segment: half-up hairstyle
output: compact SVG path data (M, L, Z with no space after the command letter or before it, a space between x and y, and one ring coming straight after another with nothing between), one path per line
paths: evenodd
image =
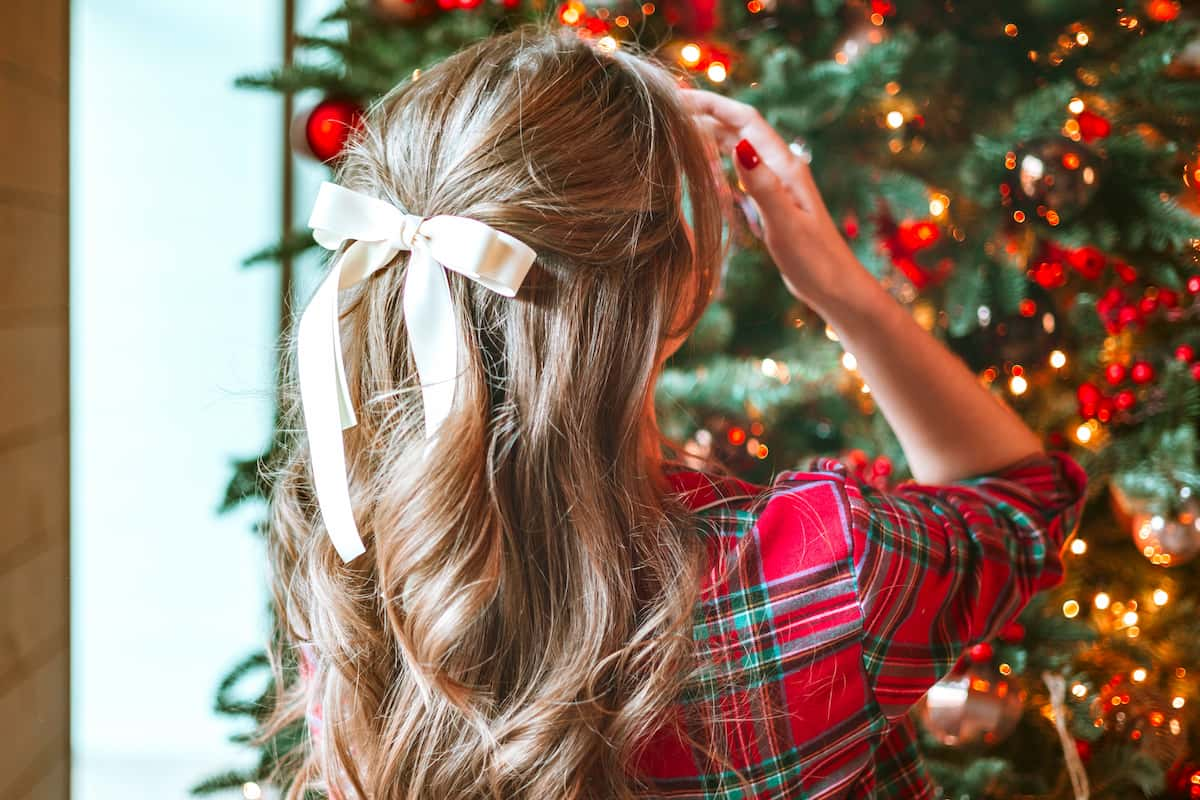
M343 294L340 313L345 364L359 423L344 433L350 493L367 552L347 565L337 556L317 511L295 377L294 340L288 343L283 366L283 456L269 469L271 588L281 632L271 654L280 696L259 734L265 738L302 718L310 691L324 712L323 746L305 747L287 800L323 783L335 796L424 800L634 797L640 786L629 765L697 669L692 619L707 561L705 531L668 488L662 465L665 440L650 412L665 341L691 331L716 289L729 242L722 235L730 204L715 145L683 107L674 71L630 45L608 52L572 30L542 22L482 40L399 85L371 105L336 169L335 182L390 202L407 214L472 216L527 243L539 255L516 298L505 298L448 271L462 345L454 412L438 432L432 457L426 459L421 394L400 307L408 253ZM310 642L319 664L310 684L284 683L298 641Z

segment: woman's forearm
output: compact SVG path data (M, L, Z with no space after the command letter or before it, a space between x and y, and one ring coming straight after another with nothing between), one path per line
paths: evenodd
M809 299L810 304L836 332L845 349L853 355L875 401L896 434L908 460L914 478L923 483L945 483L998 469L1042 450L1041 442L1009 406L986 390L964 363L938 340L916 323L907 309L891 297L862 266L854 262L843 273L837 293Z

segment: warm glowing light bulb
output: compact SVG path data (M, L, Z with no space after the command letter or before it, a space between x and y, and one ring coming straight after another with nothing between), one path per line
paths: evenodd
M1086 686L1077 682L1072 685L1071 691L1074 696L1078 698L1082 698L1086 696L1087 692Z
M600 50L604 52L612 52L617 48L618 44L616 39L610 35L606 35L597 40L597 45Z
M1080 604L1075 600L1071 599L1064 602L1062 607L1062 611L1065 617L1070 618L1077 616L1080 610Z
M1138 621L1138 614L1134 611L1127 611L1122 617L1123 624L1130 626L1135 626Z
M1060 350L1053 350L1049 357L1050 366L1056 369L1060 369L1066 365L1067 359L1066 354Z
M1175 696L1172 700L1171 704L1173 708L1178 709L1183 708L1186 702L1184 697L1180 696Z
M1169 601L1169 596L1167 592L1161 588L1155 590L1153 594L1153 602L1158 606L1163 606Z
M904 123L904 115L899 111L893 110L886 115L886 123L890 129L899 129Z
M698 63L701 57L701 50L695 43L688 43L683 46L680 51L680 58L685 65L694 66Z
M763 374L769 377L775 377L778 373L778 363L774 360L770 358L763 358L760 368Z
M1011 393L1018 396L1024 394L1028 388L1028 382L1022 375L1015 375L1010 379L1009 386Z
M1068 105L1068 109L1071 113L1078 114L1082 112L1085 106L1084 101L1080 98L1076 97L1071 99Z
M1132 681L1139 683L1145 681L1147 674L1146 669L1138 667L1131 674Z
M1105 592L1101 592L1096 594L1093 601L1096 608L1100 610L1105 610L1110 606L1111 600L1109 595Z
M712 62L708 67L706 73L709 79L717 83L722 82L727 78L727 71L725 65L720 62Z
M262 797L262 790L258 783L252 782L247 782L243 784L242 789L243 797L247 800L260 800Z
M1076 438L1079 442L1085 444L1089 442L1092 437L1091 427L1086 424L1080 424L1075 431Z
M1087 549L1087 544L1086 540L1077 538L1072 541L1070 548L1071 552L1076 555L1082 555L1086 553Z
M848 370L855 370L857 367L857 361L855 356L851 353L845 352L841 358L841 362L844 368Z

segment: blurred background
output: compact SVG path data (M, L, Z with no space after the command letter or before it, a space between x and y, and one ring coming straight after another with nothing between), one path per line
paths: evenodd
M0 492L11 519L0 531L0 714L8 731L0 751L0 797L26 800L274 796L263 777L278 756L304 740L299 727L260 752L239 742L271 696L262 651L273 630L266 599L259 464L277 452L274 383L277 338L322 275L322 264L305 223L310 202L369 101L463 46L528 19L547 18L610 50L640 43L695 84L748 101L807 153L833 215L864 265L1043 435L1048 448L1069 451L1088 468L1093 491L1063 587L1037 601L994 641L972 648L915 713L929 765L945 796L968 798L1200 798L1200 591L1200 465L1200 9L1181 0L787 0L271 0L185 4L130 0L9 0L0 56L0 370ZM853 360L817 316L783 292L756 235L752 209L743 202L720 291L693 337L669 362L659 386L659 422L692 453L712 455L759 482L818 453L841 456L863 482L884 490L907 477L903 458Z

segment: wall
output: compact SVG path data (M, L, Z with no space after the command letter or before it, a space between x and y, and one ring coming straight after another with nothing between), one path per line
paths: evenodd
M276 65L281 55L280 2L163 3L158 0L76 0L72 9L71 107L72 649L76 796L87 800L184 798L191 783L213 772L254 762L254 754L225 740L240 725L213 715L215 685L236 660L261 647L266 635L263 547L251 529L262 507L217 515L233 459L256 455L269 439L278 276L273 266L242 268L241 258L278 237L282 100L274 94L233 88L235 75ZM52 339L31 353L39 363L55 350Z
M68 594L68 253L66 241L68 218L67 128L68 120L68 20L66 0L21 0L5 3L4 36L0 38L0 107L6 122L0 129L0 335L0 493L6 519L0 529L0 715L5 732L0 750L0 797L16 800L65 800L69 793L68 682L69 651Z

